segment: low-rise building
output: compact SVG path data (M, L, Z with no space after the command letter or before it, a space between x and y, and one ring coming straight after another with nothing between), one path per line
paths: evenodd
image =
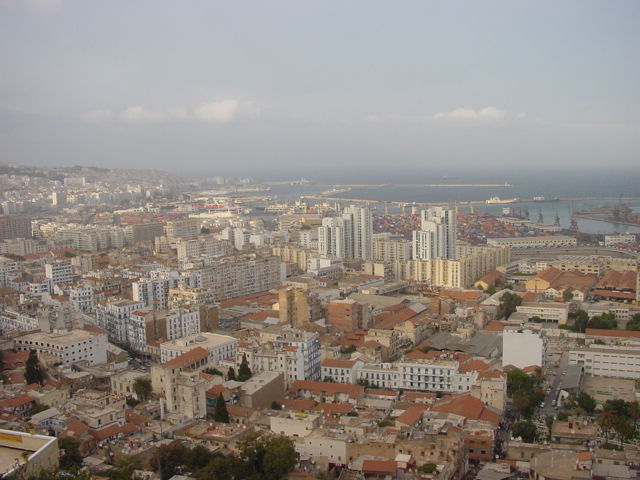
M34 350L39 354L46 353L59 358L61 363L69 365L79 362L86 362L91 365L107 363L107 337L106 332L95 327L87 326L85 328L51 333L37 332L14 338L15 349L19 351L27 351Z
M584 373L597 376L602 376L618 378L640 379L640 349L628 346L601 345L593 344L589 346L569 351L569 365L584 365Z

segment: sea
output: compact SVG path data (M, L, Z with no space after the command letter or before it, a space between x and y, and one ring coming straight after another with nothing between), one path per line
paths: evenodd
M369 176L330 179L309 185L272 185L270 194L279 201L295 200L301 196L318 194L343 185L363 185L348 187L347 191L329 195L337 198L370 200L375 203L388 201L412 203L449 202L463 211L470 211L469 201L483 201L496 196L502 199L516 198L529 199L544 195L545 199L587 197L593 200L545 202L520 202L509 204L488 204L474 205L472 209L500 216L504 208L520 209L521 214L528 210L530 220L537 222L541 214L544 223L553 224L557 215L562 227L569 227L572 211L604 206L612 206L620 201L627 203L634 213L640 213L640 201L627 201L624 197L640 197L640 173L635 170L624 172L512 172L505 174L434 175L411 177L405 175ZM579 230L585 233L599 234L618 233L640 233L640 227L611 222L597 221L578 218ZM450 184L496 184L500 186L454 186ZM384 212L384 206L372 204L378 215ZM399 213L399 208L389 206L388 213ZM602 201L603 196L613 199ZM440 186L425 186L428 184L437 184Z

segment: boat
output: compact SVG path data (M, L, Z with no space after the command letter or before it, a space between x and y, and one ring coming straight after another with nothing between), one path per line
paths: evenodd
M534 196L533 199L534 202L555 202L559 201L559 198L558 197L550 198L552 199L547 199L543 196Z
M518 202L520 200L519 198L503 199L497 196L495 196L486 201L487 204L506 204Z

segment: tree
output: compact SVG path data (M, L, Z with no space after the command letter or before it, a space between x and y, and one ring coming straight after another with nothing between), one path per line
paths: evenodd
M247 437L238 444L240 455L240 459L245 464L244 467L247 471L247 478L259 480L280 480L293 470L297 462L297 455L292 441L286 437L282 436L260 437L256 434L252 434Z
M230 421L229 415L224 398L221 391L217 398L215 407L214 416L214 421L222 423L229 423Z
M29 416L31 416L36 415L36 414L47 410L51 407L45 404L36 404L29 412Z
M605 436L605 444L608 444L609 431L613 426L614 416L612 412L605 410L598 416L597 421L598 425L603 432Z
M589 322L588 325L589 328L598 329L607 329L611 330L613 329L617 329L617 321L614 315L610 313L605 313L601 315L593 317Z
M575 312L574 317L574 331L580 333L584 333L586 328L589 321L589 317L587 312L581 309L580 309Z
M228 369L227 376L227 380L236 380L236 376L235 371L233 367L231 367Z
M573 290L572 288L568 288L564 290L562 294L564 301L568 302L572 300L573 300Z
M148 398L152 391L152 385L150 379L145 377L140 377L134 380L133 386L133 390L139 400L144 401Z
M620 448L623 449L624 447L624 441L633 435L634 428L631 423L627 417L617 416L613 418L612 426L616 433L618 434L620 442Z
M506 293L502 295L500 303L500 308L504 314L505 319L509 319L510 315L516 311L517 306L521 305L523 299L518 295L510 292L506 292Z
M281 410L282 408L282 406L278 403L279 402L273 401L271 405L271 409L276 410Z
M240 367L239 366L238 377L238 381L244 382L250 378L251 378L252 374L251 370L250 370L246 356L246 354L243 354L243 356Z
M427 463L418 467L418 471L422 473L429 474L435 473L437 469L437 465L434 463Z
M206 368L202 370L202 372L210 375L223 376L223 374L221 371L216 368Z
M581 392L577 398L577 403L579 407L583 409L586 413L591 414L593 413L596 407L596 400L586 392Z
M532 417L538 404L544 400L544 391L542 388L543 378L540 371L536 371L533 375L529 375L517 368L510 368L507 372L507 390L508 394L512 399L515 407L524 417L528 418Z
M82 464L83 457L80 451L80 445L77 440L69 438L59 438L58 445L60 452L60 469L74 471L80 468Z
M25 379L27 384L32 384L36 383L42 385L44 378L44 373L38 359L37 354L35 350L30 350L28 358L26 363L25 374Z
M529 443L534 442L537 438L537 431L536 427L534 423L528 420L524 421L520 421L515 423L512 428L512 437L520 437L524 442Z
M626 330L633 331L640 331L640 313L637 313L631 318L627 324L626 329Z

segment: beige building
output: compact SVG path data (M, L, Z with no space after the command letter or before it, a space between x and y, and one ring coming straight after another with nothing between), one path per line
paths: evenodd
M459 258L455 260L439 258L428 260L412 260L403 265L395 266L401 279L427 283L448 288L468 288L485 275L500 266L508 263L510 258L510 249L506 247L476 247L459 245L457 249Z
M411 242L406 239L386 233L387 234L376 234L373 243L374 260L382 262L408 262L411 258Z
M304 248L290 244L281 244L273 247L272 252L273 255L280 258L284 262L295 264L299 272L306 272L307 270L308 260L312 257L317 255L317 251L312 249Z
M294 327L301 327L319 319L322 313L320 300L318 296L306 290L289 287L278 290L278 305L280 320Z
M43 435L35 435L27 433L9 430L0 430L0 477L4 478L12 473L21 474L26 478L37 475L40 471L51 472L58 468L60 455L57 438Z
M501 411L505 410L507 396L507 379L505 373L498 371L491 371L487 372L480 372L476 383L472 386L471 395L481 400L484 404Z

